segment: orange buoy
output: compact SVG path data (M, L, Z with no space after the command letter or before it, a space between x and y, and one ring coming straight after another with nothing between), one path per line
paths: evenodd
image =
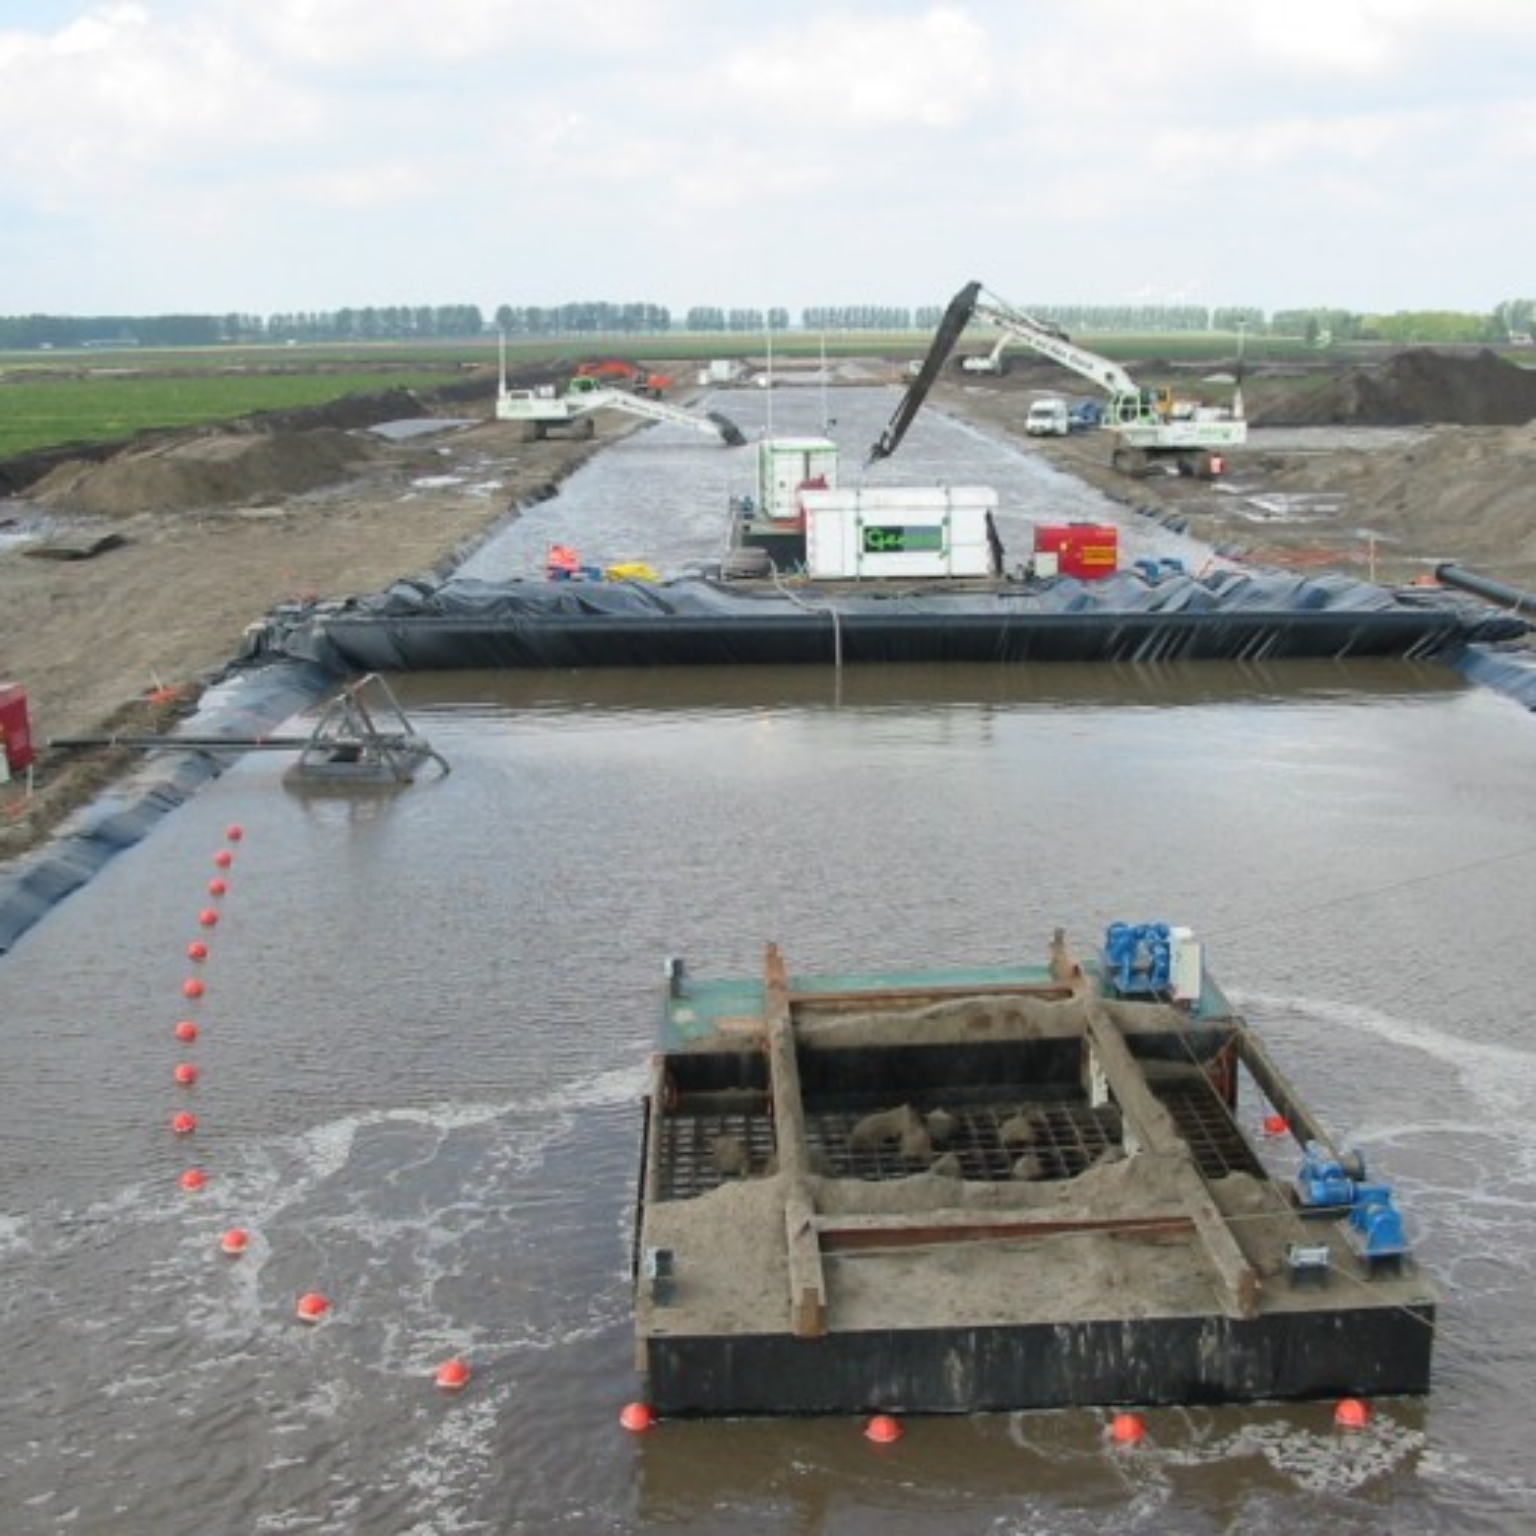
M196 1066L190 1063L178 1063L173 1070L173 1076L176 1083L183 1086L191 1086L196 1082L198 1074Z
M207 1181L207 1176L198 1168L189 1168L181 1174L179 1182L182 1189L191 1192L199 1191L204 1187Z
M198 1027L193 1021L183 1019L174 1026L173 1032L176 1039L184 1043L194 1042L198 1036Z
M1262 1129L1265 1135L1271 1137L1281 1137L1288 1134L1289 1129L1288 1122L1281 1114L1271 1113L1264 1118Z
M436 1386L445 1391L454 1392L461 1390L468 1382L471 1374L469 1368L461 1359L452 1358L440 1364L435 1375Z
M244 1253L248 1245L248 1235L245 1230L237 1227L229 1229L222 1235L220 1242L220 1248L223 1253L230 1256L237 1256Z
M870 1418L865 1427L864 1433L866 1438L877 1444L889 1444L899 1440L903 1432L898 1420L893 1416L881 1414Z
M630 1402L621 1411L620 1420L622 1427L631 1432L640 1433L649 1429L655 1424L655 1415L653 1410L648 1404L641 1402Z
M170 1127L175 1135L187 1135L193 1133L197 1126L196 1116L189 1112L180 1112L171 1116Z
M200 926L207 928L211 928L217 925L219 918L218 912L212 908L204 908L199 911L197 920Z
M189 977L182 983L182 993L187 998L193 1000L201 997L205 991L205 984L198 977Z
M209 895L216 897L221 897L226 894L228 888L226 882L218 877L213 877L208 881L206 889Z
M1139 1444L1145 1438L1145 1423L1138 1414L1123 1412L1115 1415L1111 1421L1109 1428L1110 1439L1117 1445L1127 1446Z
M301 1295L296 1305L296 1315L301 1322L318 1323L329 1310L330 1304L326 1296L312 1292Z
M243 837L243 829L239 824L231 823L225 830L225 836L228 841L234 843L238 843Z
M233 854L227 849L221 848L213 854L213 861L216 866L222 869L229 869L233 862Z
M1362 1429L1369 1423L1370 1411L1368 1405L1359 1399L1347 1398L1339 1402L1335 1408L1334 1419L1335 1426L1344 1429Z
M209 952L206 944L198 940L192 940L187 947L187 954L189 959L195 962L205 961Z

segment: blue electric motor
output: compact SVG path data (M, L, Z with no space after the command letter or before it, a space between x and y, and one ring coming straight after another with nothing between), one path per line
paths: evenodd
M1318 1142L1310 1140L1305 1146L1303 1160L1295 1179L1295 1187L1302 1204L1311 1207L1349 1206L1354 1204L1359 1186L1339 1161ZM1364 1173L1363 1163L1358 1163L1359 1172Z
M1112 982L1121 995L1162 993L1169 989L1171 976L1170 930L1166 923L1129 924L1115 921L1108 926L1103 949L1103 958Z
M1399 1258L1409 1251L1400 1212L1395 1207L1389 1185L1364 1183L1365 1166L1359 1152L1352 1154L1350 1171L1318 1142L1308 1142L1294 1183L1302 1205L1310 1207L1348 1207L1347 1233L1354 1250L1365 1260Z
M1350 1213L1349 1224L1354 1245L1363 1258L1372 1260L1399 1257L1407 1253L1408 1247L1400 1213L1395 1208L1388 1187L1374 1186L1359 1186L1357 1201Z

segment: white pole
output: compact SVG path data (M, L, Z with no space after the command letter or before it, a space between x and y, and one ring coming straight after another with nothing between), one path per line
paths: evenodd
M773 430L773 350L771 312L767 315L765 329L767 358L766 385L768 396L766 417L767 435L771 437Z
M827 367L826 338L824 327L820 334L820 372L822 415L822 431L824 436L829 435L831 426L828 392L829 385Z

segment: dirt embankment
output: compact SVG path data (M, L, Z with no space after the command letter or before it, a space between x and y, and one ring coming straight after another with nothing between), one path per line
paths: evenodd
M1098 434L1031 441L1061 466L1143 513L1180 525L1234 559L1305 570L1334 569L1391 583L1423 577L1444 561L1463 564L1521 586L1536 587L1536 499L1529 490L1536 467L1536 372L1514 366L1489 352L1468 356L1419 349L1401 353L1377 367L1263 372L1245 378L1243 390L1250 424L1249 445L1231 454L1225 477L1204 483L1163 472L1131 481L1110 470L1106 445ZM1039 393L1085 394L1080 378L1045 364L1027 364L982 385L947 379L940 390L950 406L1020 434L1029 396ZM1195 377L1189 388L1214 402L1230 398L1232 384L1202 383Z

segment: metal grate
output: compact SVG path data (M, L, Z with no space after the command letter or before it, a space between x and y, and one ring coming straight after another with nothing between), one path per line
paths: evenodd
M1171 1114L1178 1132L1190 1146L1200 1172L1206 1180L1217 1179L1234 1172L1267 1178L1266 1171L1236 1125L1230 1112L1212 1085L1202 1077L1163 1081L1154 1085L1157 1096Z
M678 1112L661 1116L658 1135L659 1199L664 1200L692 1198L737 1178L771 1172L776 1145L773 1119L764 1099L760 1107Z
M872 1180L904 1178L932 1167L958 1164L958 1176L971 1180L999 1181L1012 1179L1021 1158L1032 1158L1030 1178L1043 1180L1072 1178L1119 1145L1119 1118L1113 1110L1095 1110L1079 1102L1014 1102L968 1106L948 1112L953 1123L947 1135L931 1135L931 1149L906 1156L894 1140L873 1146L855 1144L854 1129L864 1117L850 1112L823 1113L811 1117L807 1135L834 1176Z
M812 1170L824 1176L880 1181L907 1178L937 1166L970 1181L1007 1181L1019 1176L1041 1181L1070 1179L1119 1150L1121 1139L1119 1113L1111 1108L1094 1109L1077 1100L977 1104L949 1111L947 1133L930 1135L927 1146L904 1150L896 1137L873 1141L855 1136L855 1128L868 1119L868 1110L824 1110L806 1116L807 1151ZM735 1178L772 1172L775 1143L772 1117L765 1104L757 1110L718 1112L706 1108L677 1110L663 1118L659 1129L659 1199L691 1199ZM1017 1176L1015 1170L1024 1158L1029 1160Z

